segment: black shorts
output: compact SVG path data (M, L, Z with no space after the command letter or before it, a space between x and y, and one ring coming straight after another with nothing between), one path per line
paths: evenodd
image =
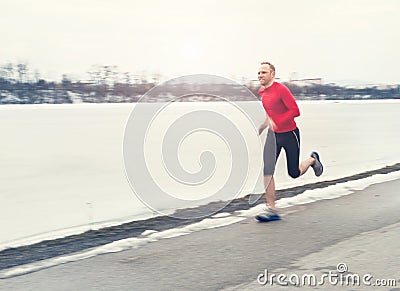
M297 127L295 130L287 132L280 133L276 133L268 129L266 142L264 148L263 156L264 164L264 176L270 175L274 174L276 162L278 158L282 148L284 148L286 153L287 165L288 174L293 178L296 178L300 176L299 164L300 144L300 135L299 130Z

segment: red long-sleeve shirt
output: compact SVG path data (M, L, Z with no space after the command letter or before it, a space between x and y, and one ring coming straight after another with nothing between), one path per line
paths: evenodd
M275 127L270 129L278 133L282 132L286 132L294 130L297 126L294 120L295 117L300 116L300 112L295 99L288 88L282 84L274 82L269 88L261 87L258 92L262 99L262 103L265 110L270 119L275 123Z

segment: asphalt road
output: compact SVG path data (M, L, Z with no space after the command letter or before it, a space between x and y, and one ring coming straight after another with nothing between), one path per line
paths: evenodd
M288 276L295 274L314 273L317 277L330 271L336 271L337 264L346 264L348 271L341 274L370 274L374 277L369 283L376 284L375 279L395 279L396 286L387 287L369 286L334 286L328 282L320 286L303 286L302 290L400 290L400 180L370 186L365 190L337 199L321 201L301 206L288 208L282 211L283 220L264 224L248 219L238 223L224 227L196 232L188 235L158 241L137 249L133 249L57 266L21 276L0 280L0 290L268 290L299 290L296 286L260 285L257 278L267 270L271 274L284 274Z

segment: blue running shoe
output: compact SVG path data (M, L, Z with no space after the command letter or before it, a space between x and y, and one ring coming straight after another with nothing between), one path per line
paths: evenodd
M310 156L315 159L315 163L310 166L313 168L314 172L317 177L320 176L323 172L323 166L320 160L319 156L317 152L312 152Z
M266 208L259 214L254 217L260 222L267 222L274 221L282 219L281 218L278 214L276 210L273 210L268 207L264 207Z

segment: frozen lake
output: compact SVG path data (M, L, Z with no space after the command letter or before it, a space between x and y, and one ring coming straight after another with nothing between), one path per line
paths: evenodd
M0 206L0 218L3 223L0 232L0 249L81 232L90 229L151 217L155 214L140 201L131 188L125 174L123 155L123 144L125 127L134 104L77 104L73 105L8 105L0 106L1 163L0 174L2 178L0 193L2 202ZM399 162L400 153L398 129L400 125L398 118L400 104L398 100L383 101L335 101L298 102L302 116L296 119L301 132L301 157L306 158L313 149L319 151L327 171L317 179L311 171L297 180L292 180L286 173L284 155L279 158L276 174L277 187L281 189L304 184L343 177ZM184 195L191 189L170 181L170 177L159 167L160 161L152 152L158 152L166 126L175 117L186 112L196 112L199 108L223 113L239 123L239 127L248 140L254 140L251 126L239 117L240 112L230 110L228 104L218 103L193 103L172 104L157 126L152 127L152 134L146 142L149 158L148 163L153 169L153 180L174 195ZM189 200L219 189L219 184L224 184L227 178L226 173L234 169L238 162L229 155L229 147L214 135L201 132L182 144L179 159L189 173L199 171L198 160L204 146L215 154L217 165L213 178L184 198ZM262 192L262 185L257 178L262 156L257 141L251 143L248 159L248 179L238 195ZM251 115L251 120L258 126L265 117L259 102L250 102L246 105ZM164 209L171 210L174 206L167 203Z

